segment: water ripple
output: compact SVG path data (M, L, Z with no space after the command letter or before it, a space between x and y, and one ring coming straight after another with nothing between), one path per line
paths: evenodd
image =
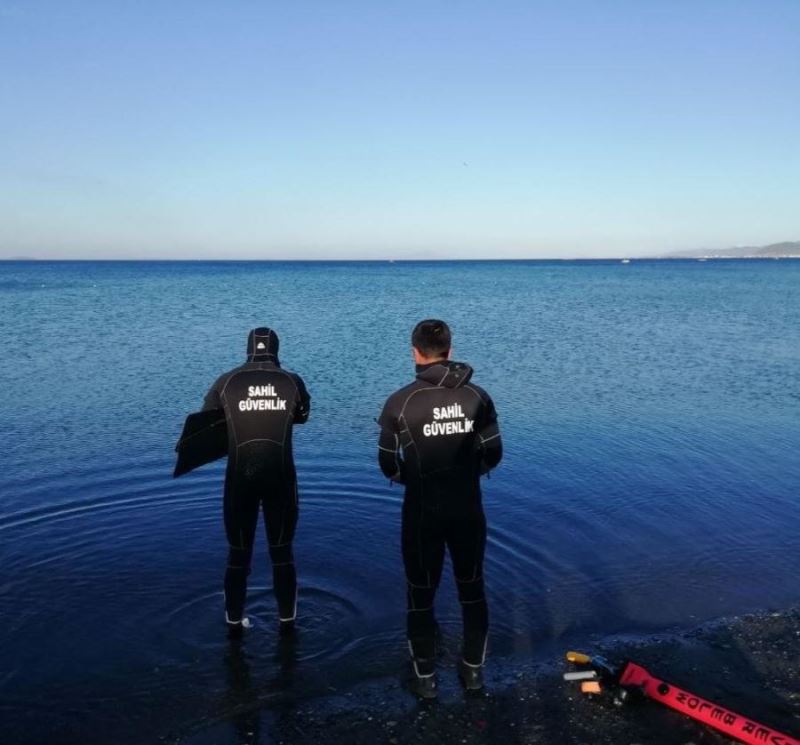
M483 486L489 527L486 572L494 653L524 654L569 635L654 630L796 600L792 580L800 571L800 460L800 262L731 262L708 265L644 262L628 267L599 263L444 264L415 265L171 264L7 265L0 286L0 317L4 318L0 378L14 381L15 396L5 398L0 446L1 615L4 620L4 667L0 677L0 715L23 733L45 718L74 741L86 741L89 712L98 730L155 742L172 725L225 707L229 660L220 597L227 548L222 522L223 462L173 481L173 447L186 413L196 409L216 375L241 361L246 327L268 322L281 331L283 361L305 375L314 400L311 420L295 433L301 510L294 550L302 587L297 689L335 676L385 674L404 663L404 596L400 535L402 489L389 487L376 468L376 417L386 396L411 378L407 336L414 321L435 311L455 329L455 354L475 365L475 380L492 392L504 434L505 462ZM277 647L265 536L260 527L256 537L250 610L258 622L245 653L264 683L255 687L255 701L289 685ZM436 601L446 656L459 654L460 610L448 563ZM57 347L32 349L31 338L59 338ZM41 690L49 691L47 711L41 708Z

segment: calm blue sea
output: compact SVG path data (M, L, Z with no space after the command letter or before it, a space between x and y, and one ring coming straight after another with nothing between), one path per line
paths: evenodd
M221 585L226 553L221 511L221 462L173 481L173 448L186 414L197 409L215 376L243 360L247 329L270 324L282 337L282 362L304 376L314 400L311 421L296 434L301 510L295 553L301 582L299 640L288 656L277 644L264 535L259 535L249 606L257 626L245 644L263 706L289 688L298 698L367 677L399 675L405 663L403 576L399 553L400 489L384 482L376 466L376 417L386 396L413 376L409 331L423 317L442 316L454 329L454 356L475 366L475 380L494 396L505 440L506 458L483 489L489 528L486 571L491 613L491 656L509 666L571 640L606 634L645 634L692 625L724 615L797 603L800 550L800 261L728 261L341 263L0 263L0 742L153 742L181 737L223 717L238 705L224 628ZM461 613L448 574L437 599L447 646L457 649Z

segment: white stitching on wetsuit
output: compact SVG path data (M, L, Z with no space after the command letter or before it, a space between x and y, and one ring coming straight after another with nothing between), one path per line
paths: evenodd
M283 447L283 443L278 441L267 438L253 438L243 442L239 444L239 448L253 442L271 442Z
M395 432L394 434L395 440L395 446L394 453L396 473L399 476L401 473L401 468L400 464L399 455L400 445L399 434Z
M406 399L397 418L398 418L398 422L403 417L408 404L413 396L421 392L431 390L437 390L437 386L428 386L424 388L420 388L416 389L409 394Z
M467 666L473 668L479 668L483 666L485 662L486 655L488 642L488 633L485 637L482 655L481 663L477 664L469 663L462 658L462 662Z
M285 618L279 615L279 622L290 622L295 620L297 615L298 589L297 584L295 584L294 600L293 609L291 617Z
M285 521L286 515L285 504L281 512L281 528L278 539L279 546L282 542L285 526Z
M461 387L464 389L469 390L475 394L483 404L488 406L488 402L484 396L470 383L466 383Z
M435 676L435 672L430 673L424 675L420 674L416 659L414 656L413 648L410 638L408 642L409 651L412 659L412 663L415 673L418 678L430 678Z

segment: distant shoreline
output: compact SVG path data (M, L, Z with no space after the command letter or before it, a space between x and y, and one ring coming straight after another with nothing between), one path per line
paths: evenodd
M532 257L494 257L460 258L414 255L402 257L385 256L380 258L203 258L53 258L21 255L0 259L3 262L128 262L150 263L157 262L184 263L230 263L234 262L307 263L412 263L457 262L471 263L486 262L617 262L625 263L647 261L704 261L722 259L800 259L800 241L785 241L761 246L742 246L724 249L695 249L668 253L650 254L621 253L608 256Z

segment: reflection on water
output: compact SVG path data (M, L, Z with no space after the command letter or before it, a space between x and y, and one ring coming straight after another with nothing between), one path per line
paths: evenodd
M401 490L380 478L375 461L376 417L387 394L411 378L408 332L418 318L438 314L452 322L458 356L468 360L497 403L506 444L505 461L484 487L489 530L486 564L493 656L530 657L563 640L599 633L654 631L795 600L793 581L800 569L798 493L800 485L800 262L774 262L564 263L299 265L281 264L8 265L0 290L5 332L0 344L0 378L15 381L15 395L4 400L0 455L0 611L3 627L0 674L0 741L38 743L54 735L89 744L112 728L117 743L152 741L233 721L242 742L255 742L268 719L307 696L348 686L353 680L396 675L405 668L403 576L399 548ZM241 360L247 328L266 322L281 330L284 363L304 374L313 397L312 420L296 434L301 511L295 551L300 583L298 634L292 642L279 638L264 535L257 536L248 610L256 625L239 646L226 641L221 592L226 551L221 514L222 463L172 481L172 449L186 413L196 408L216 374ZM448 567L437 601L446 657L457 655L461 614ZM32 339L58 340L32 348Z
M225 661L228 689L223 706L228 721L234 730L236 743L260 743L261 722L261 710L270 699L280 693L280 700L277 704L278 709L293 706L292 695L294 680L294 674L298 661L298 636L279 637L274 657L275 676L270 680L262 681L253 675L245 644L242 640L230 641L225 653Z
M236 737L236 741L244 744L251 743L258 743L260 739L260 703L257 693L254 689L250 668L241 642L231 642L227 651L225 658L228 680L228 695L225 702L225 709L231 712L230 718Z

